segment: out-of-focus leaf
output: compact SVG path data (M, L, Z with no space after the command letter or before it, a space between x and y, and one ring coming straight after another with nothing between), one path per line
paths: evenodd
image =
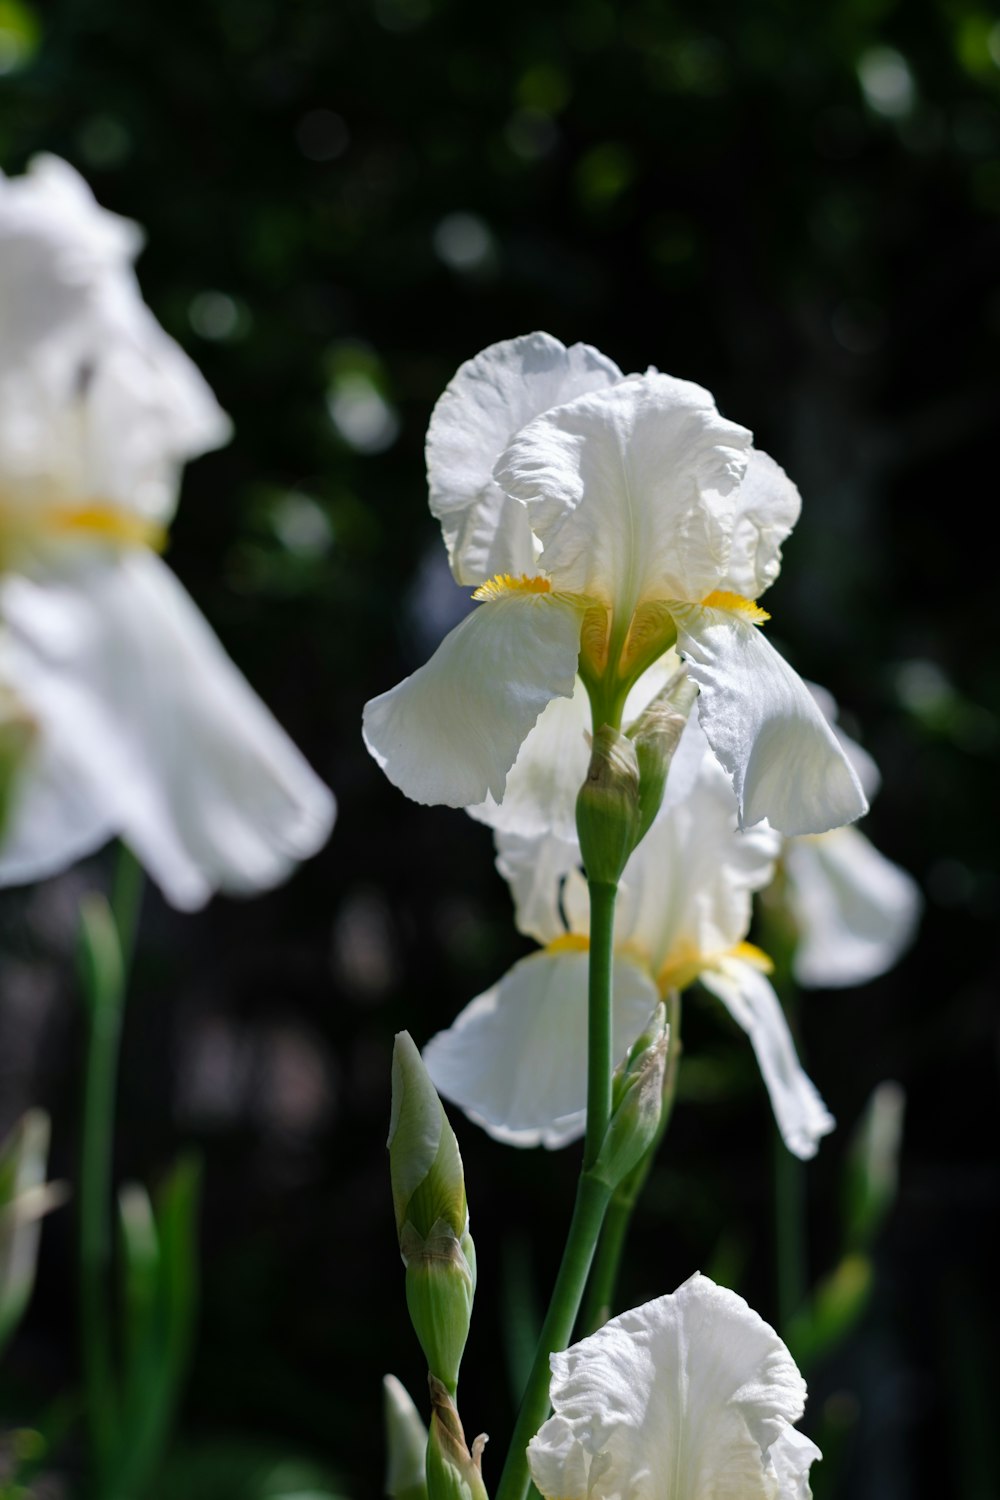
M50 1132L49 1116L41 1110L32 1110L26 1114L0 1146L0 1351L4 1346L22 1317L33 1289L42 1216L65 1200L66 1190L59 1184L46 1184L45 1179Z

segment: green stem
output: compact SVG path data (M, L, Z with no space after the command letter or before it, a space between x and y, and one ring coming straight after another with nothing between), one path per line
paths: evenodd
M585 1172L580 1177L572 1220L558 1275L515 1426L507 1459L496 1494L496 1500L524 1500L530 1481L526 1452L528 1444L549 1414L549 1353L565 1348L570 1339L610 1195L607 1185Z
M571 1338L610 1197L609 1187L591 1174L607 1132L611 1111L612 1058L612 981L614 912L618 886L590 881L590 924L587 1125L582 1169L571 1224L548 1312L544 1321L495 1500L523 1500L531 1483L526 1452L528 1443L549 1414L550 1353L564 1349Z
M587 1121L582 1171L587 1172L596 1162L607 1131L611 1110L612 1078L612 988L614 912L618 886L590 882L590 952L589 956Z
M679 991L671 990L666 997L669 1028L668 1051L665 1071L661 1115L655 1138L640 1161L624 1179L611 1198L581 1316L582 1327L587 1335L604 1324L610 1316L622 1259L633 1212L669 1124L675 1102L681 1044L681 999Z

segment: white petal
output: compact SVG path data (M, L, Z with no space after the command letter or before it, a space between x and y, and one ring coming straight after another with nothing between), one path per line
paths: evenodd
M72 758L78 788L136 853L172 903L185 909L202 905L216 889L244 893L275 884L326 841L335 811L332 797L231 662L179 583L159 559L143 550L35 582L10 576L0 586L0 600L20 681L31 681L29 702L67 761Z
M804 985L829 987L862 984L889 970L913 939L922 904L919 886L905 871L882 855L858 829L846 827L817 837L788 842L784 858L787 877L787 898L799 933L794 965L796 979Z
M854 820L868 809L860 781L805 684L751 621L724 610L680 604L670 606L678 625L678 646L700 688L698 710L700 722L716 755L732 778L739 802L742 827L752 825L764 818L785 834L818 833Z
M566 842L576 838L576 800L588 769L590 752L587 738L592 720L589 701L584 684L577 678L572 697L552 699L524 740L508 775L502 803L490 798L468 809L469 815L500 832L524 836L540 836L550 830Z
M798 519L802 500L797 488L775 461L759 450L751 450L748 465L736 502L736 520L725 574L718 587L755 600L773 583L780 570L782 545Z
M532 527L543 546L541 562L556 587L601 599L627 618L643 600L700 599L719 586L735 522L739 486L746 467L751 434L720 417L708 392L693 384L656 374L627 379L604 391L583 397L538 417L518 434L500 460L494 474L503 488L529 506Z
M565 840L552 833L535 838L497 832L495 836L497 870L509 885L515 908L515 921L519 931L544 945L563 935L565 930L560 908L560 894L563 878L579 863L579 849L576 840Z
M364 706L364 735L366 746L390 780L416 802L461 807L481 803L489 792L498 803L503 797L507 774L525 737L548 702L555 697L570 697L575 687L581 620L577 607L552 593L511 592L482 603L446 637L431 660L400 684Z
M580 951L540 952L520 961L493 987L470 1003L450 1028L434 1037L423 1052L427 1069L438 1090L498 1140L514 1145L559 1148L584 1134L586 1110L587 1004L588 953ZM654 984L638 967L619 957L614 966L614 1054L616 1064L646 1024L658 1000Z
M776 1122L787 1148L802 1160L815 1156L819 1140L835 1128L835 1123L818 1092L800 1064L782 1007L769 980L750 964L736 958L727 958L701 976L701 983L722 1001L733 1018L750 1038L770 1099Z
M674 1293L614 1318L591 1337L552 1357L551 1397L554 1413L529 1444L528 1457L534 1483L551 1500L776 1500L771 1451L803 1411L806 1387L789 1353L775 1332L740 1297L697 1274Z
M812 1493L809 1481L809 1470L812 1463L822 1457L819 1448L809 1439L792 1427L786 1427L771 1447L768 1454L778 1485L775 1500L811 1500Z
M494 344L461 366L435 407L427 434L427 458L431 511L441 523L454 576L461 584L478 584L499 573L535 573L536 551L525 507L505 496L492 478L494 464L515 433L531 419L554 406L621 379L618 366L590 346L579 343L568 348L546 333L538 333Z

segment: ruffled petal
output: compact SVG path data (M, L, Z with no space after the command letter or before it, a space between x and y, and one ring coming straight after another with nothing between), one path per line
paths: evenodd
M498 804L503 798L507 775L527 734L551 698L571 696L575 687L581 617L576 605L551 593L510 592L481 604L447 636L430 661L390 691L370 701L364 709L363 730L366 746L390 780L415 802L461 807L482 803L489 792Z
M812 1493L809 1481L809 1470L813 1462L823 1457L817 1445L793 1427L786 1427L769 1450L769 1457L777 1484L776 1500L812 1500Z
M764 818L785 834L819 833L852 821L867 811L867 801L855 771L802 679L793 671L751 621L726 610L677 603L670 605L678 626L678 646L699 688L698 717L714 752L731 777L739 802L741 826L751 826Z
M27 701L72 769L80 793L132 848L175 906L196 909L217 889L243 894L275 884L326 841L335 814L332 796L239 673L179 583L157 557L143 550L47 577L43 584L11 576L0 585L0 602L19 683L31 683Z
M815 1156L820 1139L836 1126L818 1091L801 1066L782 1007L768 978L746 961L727 956L701 975L701 983L721 1000L733 1018L750 1038L782 1138L791 1153L804 1160Z
M554 406L618 381L622 375L616 364L585 343L567 347L549 335L541 332L494 344L461 366L434 408L428 432L427 457L431 513L440 521L454 577L463 585L479 584L500 573L535 573L536 550L525 506L505 495L492 478L493 465L516 432L530 420Z
M858 829L845 827L812 839L794 840L787 845L784 858L787 881L787 899L799 934L794 964L796 979L805 986L839 987L866 983L890 969L913 940L923 901L918 886L908 873L882 855Z
M553 698L523 741L508 775L502 803L491 797L467 810L470 816L505 834L538 837L549 831L565 841L576 840L576 799L587 773L590 755L588 737L592 716L584 683L577 678L571 698Z
M508 883L515 908L515 922L519 931L545 946L566 933L560 907L560 893L563 879L579 862L579 849L576 840L564 840L554 834L544 834L536 838L497 832L495 836L497 870Z
M735 522L725 574L716 587L755 600L773 583L780 570L782 544L797 522L802 506L798 489L776 462L763 452L753 449L750 453L746 472L737 497Z
M708 1496L737 1500L776 1500L774 1450L779 1443L777 1461L787 1473L787 1433L804 1408L805 1383L779 1336L738 1296L697 1274L672 1294L614 1318L592 1336L551 1358L553 1415L528 1445L529 1464L536 1487L550 1500L705 1500Z
M707 390L661 374L626 379L605 391L582 397L536 418L519 433L499 461L494 475L503 489L529 506L532 528L542 544L541 562L556 587L602 600L626 620L643 600L700 599L719 587L734 528L738 490L746 468L751 434L720 416Z
M519 962L494 986L469 1004L450 1028L434 1037L424 1050L424 1062L437 1089L496 1139L512 1145L558 1148L583 1135L586 1116L587 1000L588 953L584 951L542 951ZM620 958L615 960L613 1025L615 1062L620 1060L649 1019L658 999L654 984L636 965Z

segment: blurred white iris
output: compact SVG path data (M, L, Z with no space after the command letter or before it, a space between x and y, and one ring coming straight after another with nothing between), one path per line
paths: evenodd
M128 842L175 906L197 908L217 889L247 892L273 884L325 842L335 811L332 797L236 669L183 589L157 555L174 511L183 462L228 440L231 426L199 373L144 305L131 264L143 241L138 226L100 208L80 176L62 160L40 156L21 179L0 178L0 669L16 743L0 857L0 883L26 882L55 872L116 834Z

